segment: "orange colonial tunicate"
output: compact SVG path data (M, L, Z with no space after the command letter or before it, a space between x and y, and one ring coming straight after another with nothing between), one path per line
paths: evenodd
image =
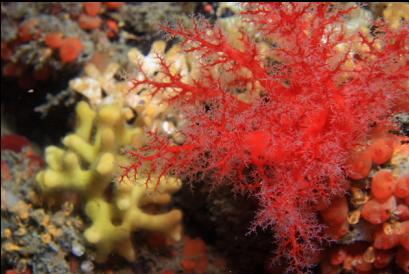
M391 197L394 192L396 184L396 182L393 176L391 171L387 170L381 170L376 173L372 179L371 190L371 192L374 198L379 201L384 201Z
M7 61L11 59L13 55L13 50L9 43L5 42L1 42L1 58L2 60Z
M95 16L100 13L102 4L100 3L102 2L85 2L84 5L84 9L86 13L87 14L91 16Z
M334 274L339 273L339 272L341 268L342 267L338 266L331 265L328 261L324 261L320 263L321 269L322 274Z
M208 265L207 249L206 245L202 239L198 238L197 239L185 238L185 244L183 250L183 258L181 261L181 265L185 272L190 273L194 272L199 274L201 273L205 273Z
M51 73L51 68L49 66L45 65L43 67L38 69L34 71L34 79L39 81L43 81L47 80Z
M372 224L380 224L384 222L389 219L392 211L396 209L396 199L393 195L389 199L384 202L380 202L376 200L372 199L370 200L363 206L362 211L362 217L367 221Z
M393 153L393 149L386 139L382 138L381 138L374 140L369 149L373 162L379 165L388 162L391 158Z
M372 165L372 159L370 153L367 151L361 151L359 152L355 152L351 155L350 156L346 164L346 171L348 176L353 179L357 180L362 179L368 176Z
M19 30L19 37L23 42L27 42L37 38L37 37L39 33L37 29L36 29L38 25L39 22L37 18L32 18L30 19L25 21L20 25Z
M325 222L328 226L326 230L327 234L334 239L339 239L345 235L348 231L349 227L348 218L348 204L346 199L343 195L342 197L338 197L334 199L329 207L321 211L321 215Z
M362 256L357 256L354 261L355 270L358 272L364 272L366 273L372 270L372 264L365 261Z
M396 256L396 263L407 273L409 273L409 251L408 251L403 248L401 248L397 251Z
M118 23L116 21L109 19L108 19L106 24L107 24L108 29L109 29L107 33L108 37L111 38L115 37L117 33L119 28L118 27Z
M347 201L345 197L338 197L333 200L328 208L320 212L324 220L328 225L339 224L344 223L348 216L348 205Z
M403 247L409 252L409 221L404 221L406 222L402 222L401 225L402 230L400 236L400 242Z
M403 246L408 253L409 251L409 232L401 236L401 241L400 239L401 245L402 246Z
M63 63L67 63L75 61L80 55L83 49L83 47L82 43L78 38L74 37L71 37L64 39L63 44L60 48L59 50L59 54L60 58Z
M50 32L45 35L44 40L45 43L48 47L53 49L61 47L63 42L63 34L60 32Z
M373 246L377 249L384 250L388 250L400 244L400 235L394 233L390 235L385 234L385 233L383 228L379 228L374 234L374 239Z
M331 252L330 261L332 265L338 265L342 264L345 259L347 254L343 248L338 248L340 249L334 250L335 251Z
M397 207L396 211L396 215L397 215L400 221L405 221L409 220L409 208L408 206L403 204L399 204Z
M331 239L338 240L340 239L348 233L349 229L349 224L347 220L346 220L340 224L331 225L331 224L327 226L326 233Z
M98 16L90 16L85 14L81 14L78 19L79 26L83 29L86 30L90 30L97 29L101 26L102 22L102 19Z
M401 198L409 197L409 176L404 177L400 178L399 178L396 183L394 194L396 197Z
M343 268L348 271L352 271L353 269L353 263L354 259L351 255L347 255L343 263Z
M13 179L11 173L10 168L6 161L2 160L1 161L1 179L0 183L6 181Z
M392 255L390 251L388 250L376 250L375 252L375 256L374 267L378 269L384 268L385 267L389 265L392 260Z
M2 71L3 76L10 77L18 77L22 75L24 71L24 68L22 64L16 63L8 62L10 63L5 63L7 64L3 66Z
M120 8L121 7L126 3L124 2L105 2L106 7L111 10L115 10Z

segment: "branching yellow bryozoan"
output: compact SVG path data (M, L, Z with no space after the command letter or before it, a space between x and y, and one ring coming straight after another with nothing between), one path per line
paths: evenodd
M85 213L91 219L91 224L84 233L86 240L96 246L98 261L104 261L111 252L115 252L131 261L135 259L137 254L131 239L132 232L140 230L147 230L161 232L178 241L181 236L181 226L182 212L176 208L168 212L155 215L144 212L143 206L149 204L168 204L171 200L171 194L177 191L181 185L181 180L171 177L164 178L159 187L155 190L145 184L145 178L138 178L136 182L126 178L123 182L115 183L114 177L120 164L127 160L119 151L123 146L143 143L143 129L126 124L126 111L119 106L103 106L96 112L91 109L87 103L81 101L76 107L77 119L77 127L74 133L66 136L63 140L66 149L51 146L46 149L45 156L48 167L44 170L38 173L36 179L41 189L47 193L66 190L79 192L86 199L85 206ZM113 198L108 201L105 196L109 184L114 184Z

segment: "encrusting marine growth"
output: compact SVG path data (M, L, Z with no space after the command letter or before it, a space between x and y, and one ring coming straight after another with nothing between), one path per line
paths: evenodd
M137 251L132 242L132 233L139 230L147 230L161 232L175 240L179 240L181 236L181 224L182 212L177 208L165 213L151 214L144 211L144 206L151 204L158 205L168 204L171 200L171 194L177 191L181 186L180 180L174 177L163 177L159 188L154 189L145 185L146 178L141 177L128 179L119 183L115 181L115 176L118 171L120 164L126 164L128 160L120 153L120 149L130 144L140 146L143 142L143 132L141 127L128 125L127 120L129 113L120 106L111 105L101 106L98 111L92 110L86 102L80 102L77 106L77 126L75 132L65 137L63 141L66 149L51 146L46 149L46 160L48 167L37 174L37 181L41 189L46 193L54 193L60 191L73 191L81 194L85 200L85 212L91 221L91 225L85 230L84 235L87 241L96 246L97 256L97 261L104 261L111 252L115 252L131 261L135 260ZM108 188L114 183L112 197L108 198Z
M375 125L389 127L391 114L408 109L408 36L408 26L393 30L380 21L373 22L372 26L346 31L349 16L358 7L327 3L254 3L245 5L242 14L243 20L250 31L243 27L238 28L240 39L231 40L222 28L203 19L194 19L192 28L179 24L175 28L163 27L170 35L182 39L182 50L196 57L197 73L189 82L181 75L170 70L170 65L158 55L162 68L161 81L148 77L134 80L134 88L149 87L153 96L160 96L163 102L169 104L186 121L178 128L184 142L177 146L168 137L155 134L147 145L129 152L135 162L124 169L124 178L133 173L152 175L146 184L161 186L160 178L169 174L192 181L202 176L209 178L213 185L230 184L235 191L251 193L259 199L260 207L252 228L273 229L278 245L278 253L288 260L289 270L304 271L316 262L316 257L323 241L328 240L316 213L338 196L344 194L348 187L346 180L347 159L351 152L365 142Z
M325 253L322 261L321 268L323 274L339 273L344 271L361 273L388 272L388 268L394 263L406 272L409 272L409 164L409 137L396 136L389 134L374 137L367 147L362 147L361 155L365 155L365 164L369 160L369 168L363 168L353 175L361 179L351 179L350 195L334 199L329 207L320 212L324 221L328 226L327 233L334 239L341 240ZM356 172L356 161L353 165Z

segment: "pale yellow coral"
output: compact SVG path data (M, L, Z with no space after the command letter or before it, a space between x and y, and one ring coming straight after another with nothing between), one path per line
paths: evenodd
M156 57L160 56L164 59L166 63L170 65L170 70L172 74L180 73L184 77L189 77L189 71L190 73L189 64L190 60L186 54L182 52L180 47L178 44L174 45L168 50L165 53L166 45L165 41L158 40L153 43L150 52L146 56L141 53L137 48L132 48L128 53L128 58L131 63L140 68L150 77L154 77L156 80L160 80L161 74L161 65L159 59ZM143 75L139 73L136 76L137 79L142 79Z
M125 145L130 144L135 140L142 138L142 129L138 127L131 128L126 125L126 114L119 107L111 106L102 107L98 114L94 111L84 102L80 102L77 106L78 125L75 133L68 135L62 140L68 151L54 146L47 147L46 152L46 161L50 167L46 170L38 174L40 186L44 189L74 189L83 193L89 194L99 189L105 189L105 185L109 184L115 171L116 164L115 163L119 148ZM94 127L94 122L96 122L95 133L95 137L91 134ZM85 163L90 169L85 169L82 167Z
M168 177L164 178L157 190L145 185L146 178L137 178L137 182L126 179L122 182L114 183L115 175L118 171L119 165L127 162L127 158L120 154L120 149L127 145L141 146L143 142L143 132L141 128L127 125L127 114L121 106L109 105L103 106L97 111L92 110L86 102L80 102L77 106L77 126L76 131L62 139L66 149L52 146L46 149L46 161L48 165L47 169L38 173L36 179L41 189L45 192L50 193L63 190L76 191L82 194L85 200L85 211L92 223L83 234L88 242L95 245L99 261L104 261L111 252L115 252L130 260L134 260L137 253L132 244L131 233L142 229L161 232L176 240L180 239L182 212L175 209L169 212L155 215L147 213L142 208L147 204L155 204L159 205L169 203L171 199L170 194L178 190L181 184L179 179ZM106 198L108 187L113 184L115 185L110 201Z
M138 120L140 124L149 128L154 131L162 127L160 124L164 121L164 114L168 108L160 96L152 98L147 87L141 87L136 90L131 90L132 85L129 79L121 81L117 80L113 77L117 74L120 68L119 64L111 63L102 71L93 63L90 63L85 66L83 76L71 80L69 84L71 89L85 96L90 104L95 108L102 105L115 104L119 104L134 110L138 113ZM157 56L162 56L166 63L170 64L171 73L180 73L186 81L191 76L190 71L191 66L188 56L182 53L179 45L173 45L169 50L165 51L166 45L165 41L154 42L148 55L144 55L136 48L131 49L128 53L129 62L139 69L141 65L145 73L157 80L161 80L163 76L160 72L161 66ZM142 75L138 69L133 79L141 79ZM129 116L133 115L128 112Z
M189 82L192 75L190 60L189 56L182 52L180 46L176 44L166 51L166 41L157 41L152 44L150 52L145 56L136 48L131 49L128 53L128 57L129 61L144 72L148 77L157 81L163 81L165 76L162 73L160 61L157 56L162 57L166 64L170 65L170 73L175 74L179 73L185 82ZM163 117L168 108L168 106L163 102L164 97L160 95L153 97L149 93L149 88L142 85L138 87L138 89L132 91L133 97L128 101L130 106L138 112L143 123L155 131L160 127L163 122ZM141 81L144 77L140 70L136 72L135 79Z
M386 8L383 12L383 16L385 20L389 25L392 29L397 29L401 27L403 21L409 22L409 3L399 2L397 3L388 3Z
M90 242L97 246L98 256L100 260L104 260L110 252L115 251L130 261L134 260L136 256L136 252L131 242L131 231L146 230L162 232L175 240L180 240L181 232L181 226L180 222L182 215L180 210L174 209L166 213L153 215L143 212L142 207L147 204L165 204L171 201L170 193L177 191L180 187L180 181L173 178L168 178L166 182L162 182L161 189L146 188L143 180L140 180L136 183L121 182L117 190L114 200L111 204L100 198L92 199L86 204L86 213L92 221L92 225L85 231L85 238ZM122 221L118 224L113 223L114 215Z
M92 105L101 105L103 98L103 91L109 95L113 95L118 92L117 82L115 81L114 76L117 72L119 68L119 64L113 63L109 64L103 72L99 71L96 65L92 63L90 63L85 66L84 70L85 76L77 78L71 80L69 84L72 89L78 92L86 97Z
M216 12L218 18L215 24L222 29L228 40L234 47L240 50L243 50L245 45L240 41L242 34L240 30L245 28L251 36L257 36L254 27L250 24L245 23L242 16L239 15L243 11L242 4L235 2L224 2L220 4ZM232 12L231 16L224 17L222 16L227 11Z
M129 106L133 100L132 93L129 92L131 87L130 83L126 80L120 81L116 80L114 76L117 74L120 67L118 63L112 63L108 64L104 71L100 71L96 65L91 62L84 67L84 76L73 79L69 83L71 89L85 96L93 107L97 107L101 105L118 104Z

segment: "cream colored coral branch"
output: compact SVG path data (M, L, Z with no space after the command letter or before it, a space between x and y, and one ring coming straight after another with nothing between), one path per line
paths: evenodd
M47 148L45 157L48 167L44 170L38 173L36 179L41 189L47 193L66 190L80 192L85 200L85 212L91 222L84 234L87 241L96 247L98 261L105 261L111 252L115 252L129 260L134 260L138 254L132 243L132 233L141 230L147 230L161 232L175 240L180 240L182 211L176 209L160 214L151 214L144 211L143 207L149 204L163 205L171 202L171 194L177 191L181 185L180 180L172 177L164 178L157 190L145 185L146 178L139 178L135 181L127 179L119 183L115 181L115 175L118 171L119 163L127 161L126 157L120 154L120 149L127 145L137 146L143 144L143 130L139 127L131 126L126 123L128 115L126 110L120 106L112 105L103 106L97 111L92 110L86 102L80 102L76 107L77 119L77 126L75 132L66 136L63 140L64 149L53 146ZM113 185L112 198L108 200L105 196L109 185Z

